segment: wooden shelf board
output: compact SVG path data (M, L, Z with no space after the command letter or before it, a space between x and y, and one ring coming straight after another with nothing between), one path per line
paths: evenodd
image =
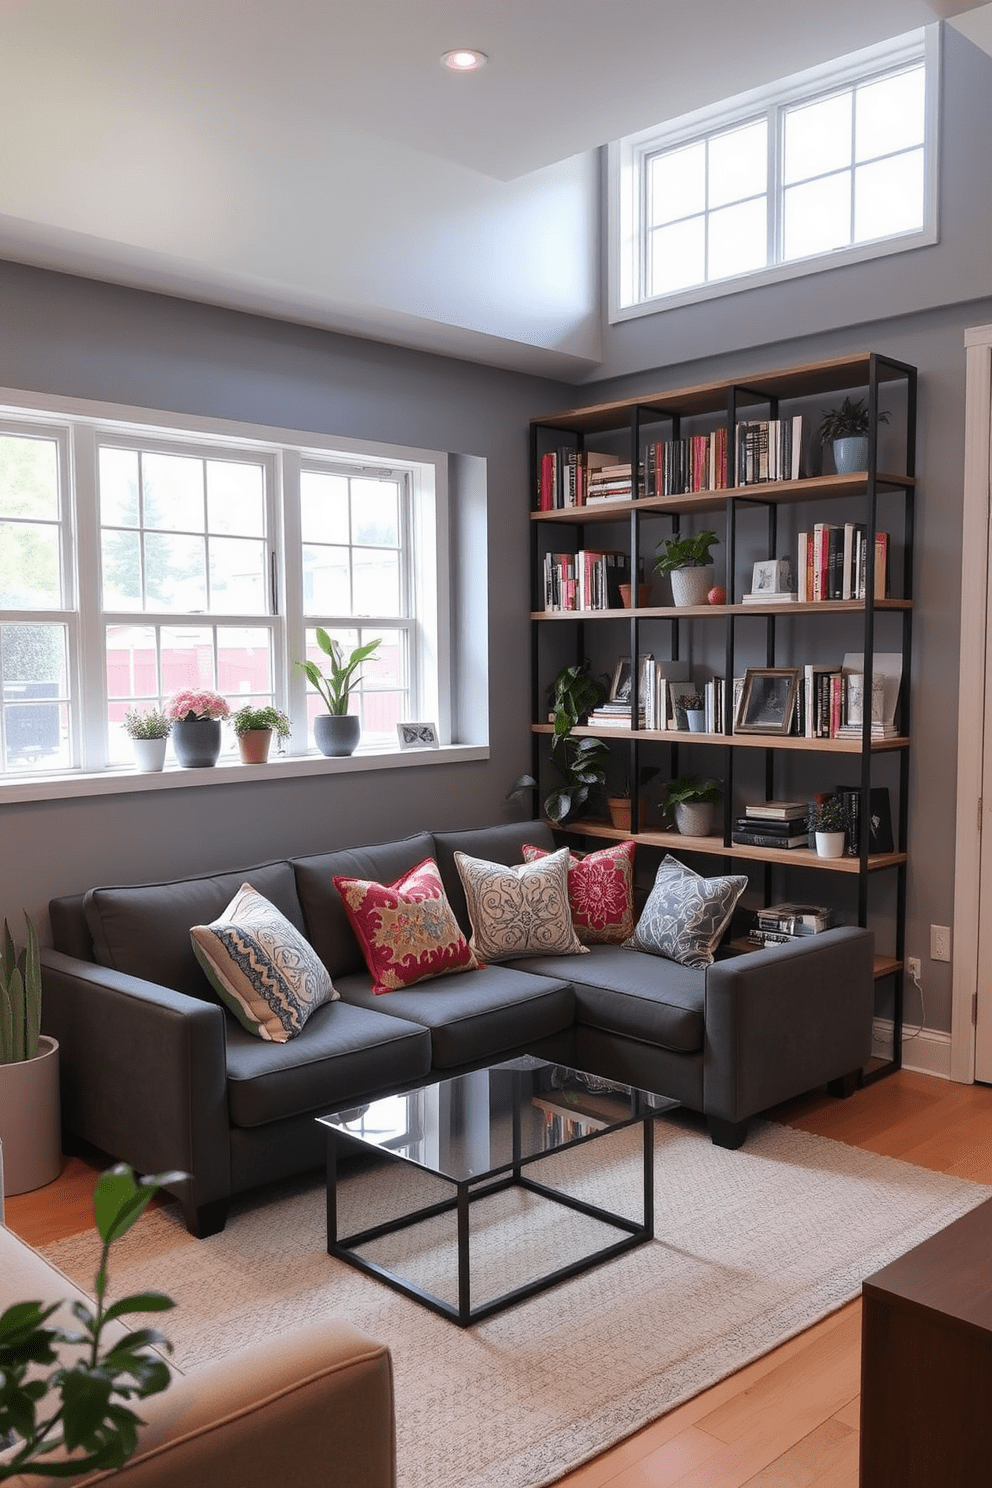
M812 739L794 736L699 733L677 730L636 730L608 725L600 728L577 725L572 731L572 735L629 741L635 738L642 741L705 744L724 747L774 749L796 752L810 752L861 755L860 739ZM898 736L892 738L872 740L871 748L873 753L904 749L910 746L910 737ZM533 724L532 733L553 734L552 724Z
M771 615L794 616L798 614L863 613L866 605L863 600L828 601L759 605L746 604L687 606L661 606L630 609L622 607L580 610L541 610L531 612L531 619L537 621L589 620L594 621L637 618L642 619L687 619L724 617L729 614L767 617ZM878 610L908 610L914 606L911 600L887 598L876 600L874 608Z
M797 398L858 388L867 384L869 373L869 353L858 354L726 380L658 391L638 397L547 414L530 422L575 432L618 429L629 425L632 407L657 411L660 418L676 413L682 416L706 413L726 413L728 391L735 386L752 395L753 402L772 397ZM880 381L903 379L905 373L881 363L878 367Z
M689 837L674 831L643 830L636 833L625 832L604 822L582 820L569 825L563 830L583 836L621 841L630 840L646 845L751 861L785 864L792 866L857 875L860 870L860 860L854 857L822 858L810 848L774 849L725 845L720 837ZM868 860L868 871L873 872L904 864L907 860L906 853L873 854Z
M627 518L634 509L644 514L664 515L722 510L730 497L760 504L793 504L806 501L865 495L868 479L867 471L848 474L807 477L797 480L758 483L715 491L701 491L670 496L654 496L589 504L547 511L531 510L531 521L586 525L613 522ZM876 477L877 486L902 490L913 487L916 479L905 475L879 472Z

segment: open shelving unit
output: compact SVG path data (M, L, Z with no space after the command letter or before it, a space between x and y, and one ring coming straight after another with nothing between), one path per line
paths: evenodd
M567 650L566 663L584 659L595 647L638 658L648 646L673 659L694 659L700 644L718 656L726 686L717 733L640 728L635 697L628 726L578 727L573 735L605 739L630 782L631 820L638 823L640 780L645 759L663 758L670 777L702 770L723 779L723 832L703 839L651 828L628 832L595 818L567 821L567 835L610 840L632 838L647 848L752 863L752 887L762 887L767 903L775 882L781 897L802 897L786 887L797 870L815 870L826 887L831 874L855 893L856 909L847 916L869 925L875 885L886 884L887 917L876 933L876 982L891 981L892 1058L872 1062L866 1080L901 1067L903 1021L903 971L906 894L915 495L916 370L878 353L866 353L729 380L696 385L539 417L531 422L532 492L538 491L541 455L567 441L580 453L592 435L632 465L635 476L632 498L531 513L533 583L532 634L533 776L550 786L546 689L558 668L548 663L546 639ZM792 652L823 626L842 632L848 648L864 656L864 677L872 676L874 654L883 649L901 654L898 734L873 738L867 705L860 736L825 738L734 733L732 680L746 667L802 666L810 657ZM587 528L627 554L632 579L642 572L647 543L689 529L697 516L718 531L726 564L728 604L685 607L662 603L633 609L545 610L542 586L543 556L574 540L576 550L595 545L584 537ZM819 859L811 849L746 846L732 841L738 782L745 770L762 770L764 799L796 792L781 780L790 770L815 767L820 756L825 770L841 761L856 767L861 820L865 825L874 776L886 761L897 792L892 851L870 853L867 830L862 830L858 856ZM830 510L856 511L872 554L882 508L899 541L890 553L893 596L875 594L873 564L867 564L866 598L762 605L734 602L745 573L746 551L760 540L765 558L794 553L793 537L779 534L802 517L789 509L809 505L815 520L830 521ZM739 420L778 419L784 406L802 412L807 446L812 399L850 394L866 398L870 424L867 469L851 474L815 474L793 479L735 485L735 431ZM657 496L644 490L648 443L726 422L727 487ZM881 434L878 419L882 390L891 392L893 423ZM888 645L876 644L880 624L887 625Z

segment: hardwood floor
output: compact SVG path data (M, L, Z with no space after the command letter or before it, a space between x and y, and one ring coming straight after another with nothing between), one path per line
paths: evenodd
M856 1301L562 1479L561 1488L858 1488L860 1303ZM783 1123L929 1168L992 1184L992 1087L960 1085L904 1071L840 1102L818 1093L787 1104L768 1114ZM103 1164L99 1153L68 1157L61 1177L47 1188L7 1200L6 1223L31 1243L43 1245L91 1226L93 1186Z

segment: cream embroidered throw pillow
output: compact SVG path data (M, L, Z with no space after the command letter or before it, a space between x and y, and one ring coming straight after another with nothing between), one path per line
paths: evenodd
M455 861L465 892L472 929L470 948L480 960L490 962L537 955L588 954L587 948L580 943L572 923L568 889L569 849L565 847L536 861L509 867L455 852Z

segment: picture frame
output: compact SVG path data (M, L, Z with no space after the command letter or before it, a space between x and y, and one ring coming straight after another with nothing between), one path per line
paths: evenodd
M747 668L744 681L733 730L739 733L785 735L789 733L795 708L800 672L799 668Z
M609 694L609 702L615 702L630 703L632 698L632 673L631 660L629 654L618 658L614 671Z
M396 724L400 750L439 748L439 742L436 723L430 721L403 721Z

